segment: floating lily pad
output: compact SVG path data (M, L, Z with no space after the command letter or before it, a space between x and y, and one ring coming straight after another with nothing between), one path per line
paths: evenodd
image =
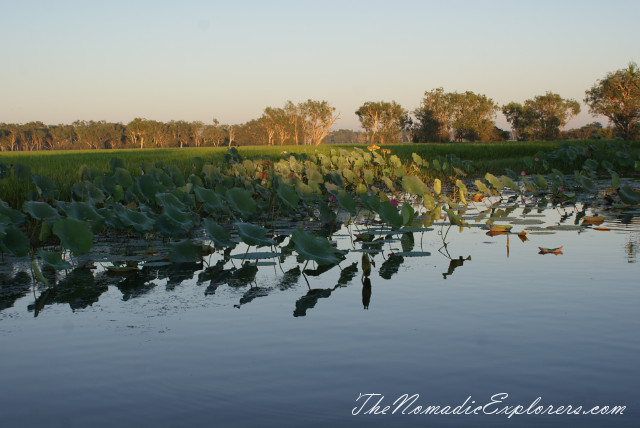
M417 251L401 251L403 252L398 252L394 253L394 257L399 257L397 256L404 257L422 257L431 256L431 252Z
M267 259L279 257L283 254L282 253L274 252L251 252L246 254L242 253L238 254L234 254L230 256L233 259L260 260L263 259Z

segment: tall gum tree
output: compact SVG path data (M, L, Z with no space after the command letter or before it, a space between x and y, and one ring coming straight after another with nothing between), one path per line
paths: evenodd
M394 101L390 102L386 102L382 101L376 102L369 101L364 103L355 113L358 117L362 126L365 130L369 139L369 144L379 143L383 144L387 142L400 141L403 127L407 120L407 111Z
M604 79L599 80L591 89L587 90L584 101L589 107L590 113L594 115L602 115L607 117L624 139L631 139L640 135L640 72L636 63L630 62L627 68L608 73Z
M300 104L300 109L302 113L303 130L305 135L305 140L306 144L318 146L324 139L328 133L331 127L339 118L339 114L335 114L335 108L329 105L328 101L317 101L309 99L305 102Z

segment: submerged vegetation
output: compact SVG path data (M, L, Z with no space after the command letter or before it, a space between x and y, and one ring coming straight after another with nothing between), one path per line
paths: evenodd
M362 243L362 264L365 280L369 253L377 251L375 236L409 236L430 230L436 223L464 228L469 226L468 208L479 203L492 213L478 215L474 220L486 222L490 234L510 234L510 229L495 224L497 205L517 206L521 199L537 205L569 206L585 199L619 208L640 204L640 194L629 179L640 171L638 150L623 142L604 142L596 144L514 146L513 158L526 149L528 154L508 163L518 169L482 170L483 162L462 159L454 153L434 154L428 146L416 153L416 146L393 146L393 151L379 146L312 149L292 153L240 152L234 148L204 156L170 160L173 153L159 152L154 163L132 151L104 162L104 153L78 153L59 157L52 154L22 157L0 158L1 189L0 214L0 252L11 260L29 258L34 280L46 285L55 282L56 272L77 271L101 259L95 247L107 245L111 257L106 269L115 274L139 272L141 268L180 263L204 263L222 275L224 263L238 259L242 265L225 280L247 285L261 264L272 264L295 252L302 275L319 274L345 260L345 250L334 247L331 236L343 222L364 226L356 238ZM399 252L380 269L381 275L391 276L405 257L420 257L430 254L403 245L406 251ZM127 259L133 248L142 248L142 256ZM493 155L484 146L476 146L487 158ZM211 254L218 254L218 263L211 263ZM100 160L109 167L99 168ZM77 168L72 162L85 162ZM316 268L307 270L310 261Z

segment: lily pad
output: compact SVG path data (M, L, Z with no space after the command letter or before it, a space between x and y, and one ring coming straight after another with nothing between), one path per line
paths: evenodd
M260 260L280 257L283 253L271 252L253 252L249 253L244 253L234 254L230 256L233 259Z
M342 253L341 251L333 247L329 241L325 238L316 236L301 229L297 229L291 236L291 240L294 244L296 250L301 257L305 260L312 260L321 265L325 265L336 264L340 262Z

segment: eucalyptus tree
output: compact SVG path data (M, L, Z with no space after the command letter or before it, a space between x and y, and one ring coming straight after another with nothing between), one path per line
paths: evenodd
M407 120L407 111L394 101L390 102L381 101L377 102L373 102L369 101L364 103L355 113L358 117L362 126L368 135L370 144L400 141L403 127Z
M502 107L502 111L506 118L513 128L517 139L531 140L535 139L546 140L553 140L559 138L560 134L560 129L565 126L568 122L580 112L580 106L578 102L572 99L564 99L559 95L548 91L545 95L539 95L525 101L524 105L512 102Z
M521 141L534 139L535 133L534 125L535 119L534 113L532 109L526 108L521 104L516 102L511 102L502 107L502 112L506 118L507 122L512 126L516 140Z
M454 119L452 125L455 130L456 139L460 141L464 140L473 141L490 141L494 137L495 119L498 108L497 104L491 99L482 94L477 94L471 91L467 91L461 94L455 93L450 96L454 113Z
M188 145L192 134L191 129L191 123L181 120L177 121L173 120L168 123L168 127L172 137L174 143L178 145L181 148Z
M152 134L152 125L150 121L146 119L142 118L136 118L129 122L126 126L126 133L131 143L135 146L139 146L140 150L144 148L145 139L150 139Z
M301 110L300 106L295 104L291 101L287 101L284 108L285 114L288 120L288 122L294 142L297 146L299 143L299 136L301 132L302 122L302 117Z
M432 141L445 142L449 141L454 119L454 112L451 93L445 93L443 88L441 87L430 91L426 91L420 107L413 112L419 123L416 130L417 137L424 141Z
M498 108L494 101L483 94L477 94L471 91L467 91L463 93L453 92L445 92L441 87L430 91L426 92L420 108L413 112L419 124L414 129L415 137L421 141L434 141L445 142L450 140L453 135L457 140L482 141L489 141L494 137L495 117Z
M168 145L171 140L171 133L167 124L163 122L152 120L148 121L148 129L150 137L155 147L159 147L162 148Z
M114 148L120 144L125 133L126 128L120 124L103 121L75 121L73 124L74 130L78 138L78 142L86 145L91 149L95 149Z
M578 102L572 99L563 99L560 95L550 92L546 92L545 95L539 95L530 100L525 100L525 108L530 108L533 112L533 116L535 117L534 126L537 138L544 140L553 140L558 138L560 134L560 129L565 126L568 122L580 112L580 106Z
M276 109L272 107L266 107L264 112L262 116L258 119L260 124L265 130L267 134L267 145L272 146L274 141L274 136L276 132L277 127L276 118Z
M49 129L50 143L51 149L72 148L74 143L78 140L73 125L60 124L58 125L50 126Z
M594 115L604 115L609 119L619 133L627 140L640 134L640 72L636 63L630 62L627 67L607 74L605 78L598 81L591 89L587 90L584 101L589 107L590 112Z
M201 121L196 121L188 123L188 130L191 140L196 147L200 146L203 139L204 123Z
M19 125L15 124L0 124L0 146L2 150L14 151L19 149L20 131Z
M213 120L213 124L209 125L209 124L205 125L203 132L203 140L205 145L212 145L217 147L224 141L225 137L225 132L218 120L214 118Z
M329 105L328 101L316 101L310 99L299 105L301 113L305 143L311 145L320 145L328 133L331 127L339 117L335 112L335 108Z

